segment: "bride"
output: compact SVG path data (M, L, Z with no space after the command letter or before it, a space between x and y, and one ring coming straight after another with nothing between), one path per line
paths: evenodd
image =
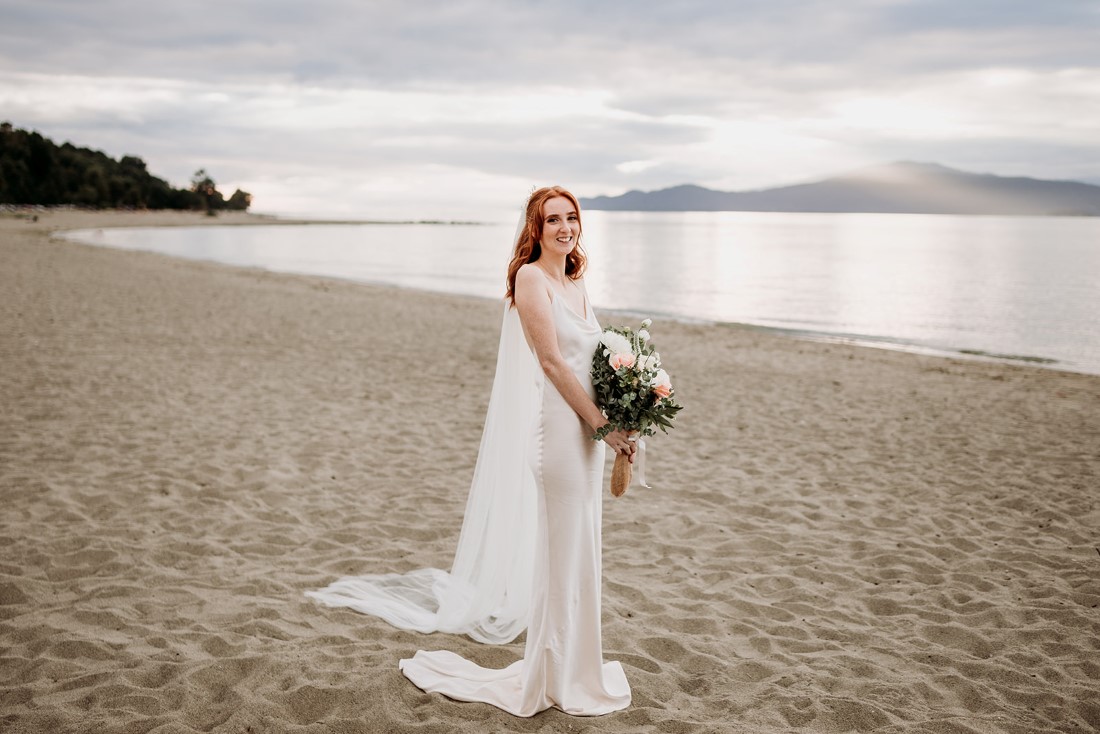
M419 688L458 700L490 703L517 716L530 716L552 706L574 715L601 715L627 707L631 693L620 663L602 660L601 623L601 509L605 445L633 459L634 445L626 431L611 431L601 444L590 438L607 420L596 405L588 371L602 332L585 291L580 206L571 192L556 186L539 189L529 196L518 226L510 263L496 373L459 541L450 573L431 568L400 574L347 577L308 595L330 606L343 606L380 617L403 629L463 633L481 642L497 644L511 641L527 628L524 657L501 670L485 669L449 651L421 651L399 663L401 671Z

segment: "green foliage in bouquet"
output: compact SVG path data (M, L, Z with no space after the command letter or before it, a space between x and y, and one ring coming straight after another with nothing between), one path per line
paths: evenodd
M664 433L673 426L672 420L682 407L676 400L669 376L661 366L660 356L653 348L648 330L651 323L647 318L638 331L625 327L607 327L593 356L591 375L597 403L610 423L595 431L594 440L601 440L614 429L636 432L641 436L652 436L659 427Z

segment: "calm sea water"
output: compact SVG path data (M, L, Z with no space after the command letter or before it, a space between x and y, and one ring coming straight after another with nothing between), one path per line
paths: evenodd
M668 213L586 212L584 240L590 259L588 289L596 306L648 315L751 324L788 331L797 336L944 353L973 353L1034 361L1055 368L1100 374L1100 219L1090 218L708 212ZM513 224L474 225L363 224L85 230L65 235L83 242L263 268L496 298L501 296Z

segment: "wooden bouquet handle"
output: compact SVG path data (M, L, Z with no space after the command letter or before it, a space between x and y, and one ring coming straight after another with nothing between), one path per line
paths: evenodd
M612 473L610 486L613 497L619 497L625 494L630 483L632 475L632 465L627 455L623 454L617 454L615 460Z

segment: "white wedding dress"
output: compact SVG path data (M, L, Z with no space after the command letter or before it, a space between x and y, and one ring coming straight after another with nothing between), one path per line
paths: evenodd
M604 442L591 440L591 431L538 368L524 339L515 309L506 307L496 377L461 536L451 573L431 568L404 574L344 578L320 591L306 593L330 606L345 606L382 617L396 626L427 632L438 630L465 633L482 642L508 642L527 627L524 657L503 669L485 669L449 651L420 652L400 662L400 669L419 688L458 700L489 703L517 716L529 716L553 706L573 715L600 715L628 707L632 696L621 664L602 660L601 619L601 539ZM553 297L552 310L560 352L590 396L594 397L589 372L602 330L585 298L584 317L573 311L561 297Z

